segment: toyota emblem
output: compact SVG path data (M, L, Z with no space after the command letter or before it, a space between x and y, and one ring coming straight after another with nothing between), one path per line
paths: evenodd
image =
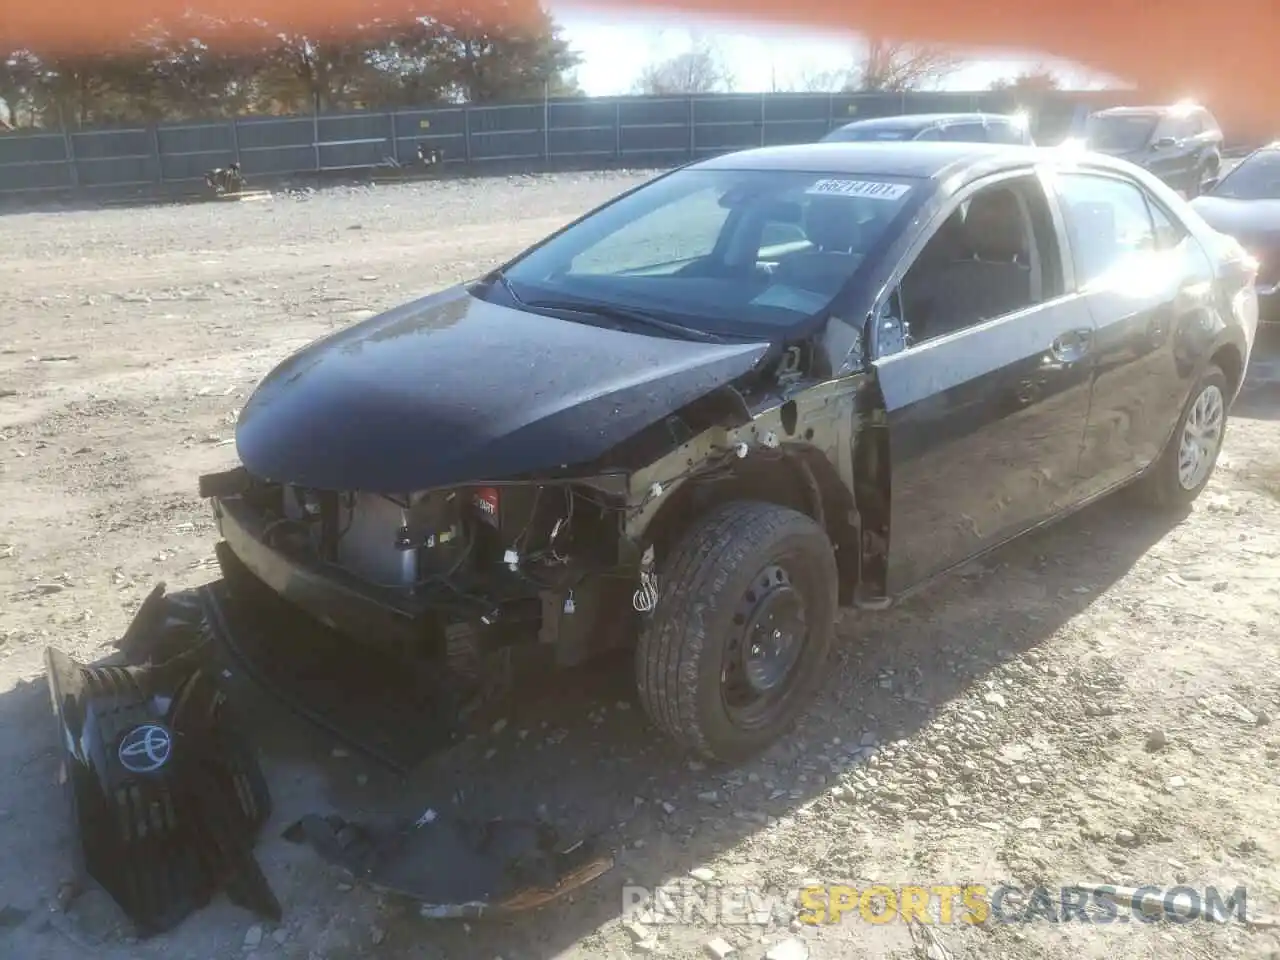
M118 757L121 764L128 771L138 774L152 773L160 769L169 761L172 751L172 734L165 726L154 723L146 723L138 726L129 731L121 740L118 750Z

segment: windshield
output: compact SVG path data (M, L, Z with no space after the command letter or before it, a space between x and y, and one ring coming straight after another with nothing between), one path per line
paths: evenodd
M732 336L767 336L823 313L852 280L867 257L898 229L894 223L916 191L914 178L774 170L727 170L687 169L662 177L601 209L516 260L503 273L506 292L527 307L570 311L575 304L643 312L710 333Z
M1268 150L1248 157L1227 174L1215 188L1210 191L1211 196L1245 200L1280 199L1280 150Z
M1148 143L1159 119L1156 115L1136 114L1130 115L1091 116L1086 122L1086 140L1090 149L1101 151L1133 151L1141 149Z
M878 126L840 128L832 132L824 139L830 142L906 141L913 139L919 128L907 127Z

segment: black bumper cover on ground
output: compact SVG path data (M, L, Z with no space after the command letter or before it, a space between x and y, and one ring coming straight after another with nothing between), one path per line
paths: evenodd
M223 664L242 664L271 693L305 701L309 689L317 703L293 702L298 711L337 733L344 719L360 725L359 705L386 721L388 693L405 693L393 683L379 697L376 684L388 676L370 668L356 645L328 646L326 656L310 657L306 642L317 637L264 604L264 616L254 616L259 603L230 585L247 583L238 577L167 596L161 583L150 595L117 645L132 666L87 666L55 650L46 650L47 679L59 725L78 840L76 865L114 898L143 936L169 930L224 888L230 900L268 919L280 920L282 910L252 854L257 835L270 813L268 786L249 746L227 718L217 679ZM475 823L445 816L425 818L405 828L374 829L333 817L308 815L286 831L287 840L309 843L323 858L370 885L423 901L423 915L442 918L500 915L539 906L593 880L612 866L612 858L587 840L562 848L552 827L536 821L496 820ZM279 688L291 660L305 681ZM332 700L345 688L347 711L337 710ZM421 742L435 739L428 729L413 726Z
M224 888L230 900L269 919L279 919L280 907L252 853L256 835L271 811L267 787L251 750L223 715L224 702L198 646L159 665L87 666L51 648L46 651L47 679L63 745L66 781L78 834L77 867L112 896L143 936L169 930ZM155 634L175 625L166 621L166 606L158 593L149 598L139 616Z

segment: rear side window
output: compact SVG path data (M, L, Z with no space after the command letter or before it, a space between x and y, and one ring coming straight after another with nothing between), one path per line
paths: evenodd
M1167 250L1175 248L1188 234L1186 227L1154 203L1149 203L1150 211L1153 220L1156 249Z
M1061 200L1075 266L1078 286L1086 286L1127 265L1134 257L1157 249L1156 229L1146 197L1136 185L1116 178L1092 174L1070 173L1056 176L1057 191Z
M1179 132L1184 136L1195 136L1204 131L1203 118L1197 113L1193 112L1185 118Z
M1008 121L996 120L988 122L987 129L989 142L1008 144L1025 144L1025 138L1021 131Z
M953 123L942 129L942 140L957 142L987 142L986 126L980 122Z

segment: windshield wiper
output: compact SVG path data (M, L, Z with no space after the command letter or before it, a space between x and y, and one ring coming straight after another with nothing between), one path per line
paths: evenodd
M726 343L725 338L717 334L657 317L647 313L613 305L593 302L573 301L538 300L534 301L517 301L530 308L546 310L570 312L613 320L623 323L649 327L684 338L711 343Z

